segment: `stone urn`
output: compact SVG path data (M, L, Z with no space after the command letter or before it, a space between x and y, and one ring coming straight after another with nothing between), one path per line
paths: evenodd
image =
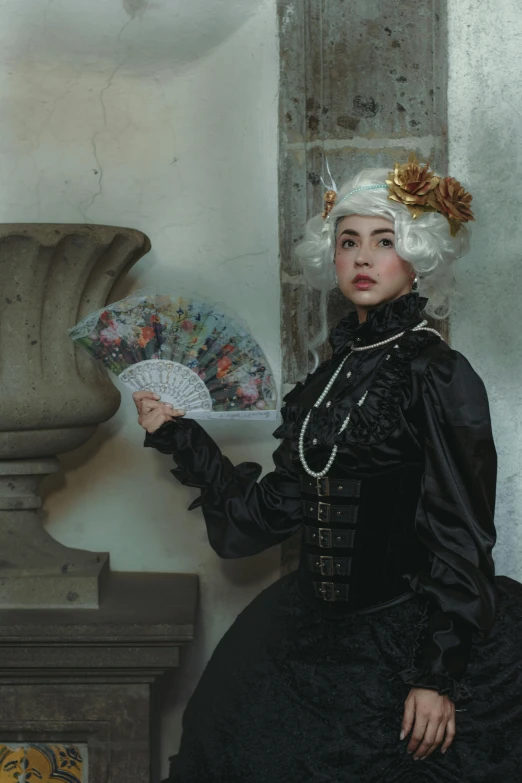
M151 248L149 238L137 230L110 226L59 224L0 224L0 608L98 608L103 581L109 572L109 555L65 547L54 540L44 529L38 485L45 476L61 469L56 455L79 447L92 436L98 424L112 417L119 407L120 395L104 369L72 343L66 331L86 315L107 304L114 284Z

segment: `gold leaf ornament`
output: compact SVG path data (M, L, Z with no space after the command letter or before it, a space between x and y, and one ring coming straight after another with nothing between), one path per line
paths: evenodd
M451 177L441 178L439 185L434 194L438 207L437 211L446 216L449 222L452 236L455 236L463 223L476 220L470 208L472 197L464 188L459 181Z
M402 164L395 163L394 172L389 172L389 179L385 181L389 188L389 198L408 207L414 219L426 212L439 212L449 220L451 236L455 236L463 223L475 219L470 208L472 197L462 186L458 181L451 177L442 178L436 175L430 168L429 163L422 165L418 160L414 152L409 155L408 163Z
M390 190L389 198L405 205L409 208L414 220L424 212L437 210L433 202L432 194L439 184L439 178L430 168L429 164L421 165L413 152L409 156L408 162L404 164L395 164L394 172L389 172L389 179L385 181Z
M323 219L326 219L333 207L334 207L337 195L336 191L332 190L328 190L324 195L324 210L322 214Z

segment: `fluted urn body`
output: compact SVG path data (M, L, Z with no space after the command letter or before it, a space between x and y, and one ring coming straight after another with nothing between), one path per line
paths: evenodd
M115 283L151 247L148 238L137 230L107 226L35 224L0 224L0 376L1 382L0 419L0 459L46 456L76 448L88 439L98 424L114 415L119 405L119 393L104 371L83 352L76 350L66 331L85 315L104 306Z
M103 368L72 343L66 331L87 314L104 306L109 299L113 286L150 247L149 239L137 230L117 227L64 224L0 224L0 550L0 607L35 607L56 608L70 605L92 607L98 604L100 579L108 570L108 555L69 549L55 542L42 527L39 517L40 500L36 489L43 476L60 468L55 455L79 447L94 433L97 425L111 417L118 410L120 395Z

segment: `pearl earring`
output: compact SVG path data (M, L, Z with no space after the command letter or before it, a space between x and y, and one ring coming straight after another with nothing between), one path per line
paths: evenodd
M419 287L419 280L417 276L414 279L411 290L415 292L416 291L418 291Z

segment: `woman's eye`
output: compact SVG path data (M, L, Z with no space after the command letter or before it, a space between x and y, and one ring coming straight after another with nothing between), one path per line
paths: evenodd
M343 249L355 247L355 243L354 241L350 239L345 239L341 244L341 246Z
M380 241L380 245L382 243L386 243L382 246L389 248L394 246L393 240L392 240L388 238L384 238Z

